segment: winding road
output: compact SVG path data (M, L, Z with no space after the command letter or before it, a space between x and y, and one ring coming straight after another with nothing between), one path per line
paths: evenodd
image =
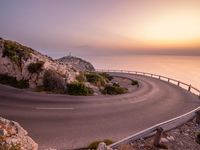
M28 132L31 137L38 143L40 149L50 148L63 149L70 149L83 147L93 141L101 139L112 139L114 142L153 125L180 115L189 111L199 106L200 103L197 97L185 90L172 84L153 78L123 73L111 73L114 75L122 76L138 80L140 85L134 92L116 96L92 96L86 97L37 93L24 90L17 89L3 85L0 85L0 115L5 118L19 122Z

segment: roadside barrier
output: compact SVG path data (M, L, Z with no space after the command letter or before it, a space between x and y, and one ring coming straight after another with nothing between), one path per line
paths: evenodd
M159 145L162 132L167 131L169 130L177 127L196 117L196 123L200 124L200 106L195 109L194 109L189 112L179 116L166 121L160 123L148 128L129 136L121 140L110 145L109 148L116 149L121 145L128 144L130 144L136 140L150 136L154 135L155 133L155 136L153 144L156 146L158 146ZM112 70L100 69L95 70L98 72L110 72L110 73L114 72L121 73L133 74L138 75L145 76L158 79L166 82L171 83L178 86L199 97L200 99L200 90L196 88L189 84L170 78L163 76L150 73L136 71L118 70Z

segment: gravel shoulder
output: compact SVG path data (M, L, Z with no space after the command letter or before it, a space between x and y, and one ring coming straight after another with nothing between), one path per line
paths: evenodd
M177 128L163 133L161 140L161 144L165 146L161 148L159 148L152 145L154 137L147 138L145 139L141 139L134 142L130 145L125 145L120 148L120 150L157 150L161 149L176 150L200 150L200 143L199 145L196 141L197 132L198 134L200 130L200 125L199 125L195 123L195 119L192 120Z

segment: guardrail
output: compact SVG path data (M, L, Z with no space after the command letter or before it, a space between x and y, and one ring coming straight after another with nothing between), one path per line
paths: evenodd
M200 111L200 105L199 107L189 112L182 115L166 121L155 125L151 127L141 131L137 133L123 139L109 146L110 148L115 149L116 149L121 145L130 143L138 139L142 138L155 134L158 129L161 128L166 131L174 128L181 125L181 124L185 123L189 120L193 118L196 114L196 113ZM182 88L187 90L192 93L196 95L200 98L200 90L196 88L189 84L170 78L163 76L150 73L136 71L118 70L112 70L98 69L97 72L115 72L133 74L140 75L154 78L168 82L176 85Z
M126 73L140 75L150 77L159 79L173 84L177 85L182 88L187 90L192 93L200 97L200 90L194 87L190 84L185 83L175 79L170 78L160 75L150 73L144 72L135 71L119 70L112 70L100 69L96 69L97 72L117 72Z

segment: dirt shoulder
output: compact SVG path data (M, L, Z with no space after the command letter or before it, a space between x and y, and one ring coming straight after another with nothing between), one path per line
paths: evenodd
M177 128L167 132L164 132L161 139L161 144L164 145L162 148L159 148L152 145L154 137L147 138L145 139L141 139L134 142L130 145L125 145L120 148L120 150L159 150L163 149L174 150L200 150L200 144L197 143L196 140L197 135L200 131L200 125L198 125L195 123L195 119L193 119L193 120Z

